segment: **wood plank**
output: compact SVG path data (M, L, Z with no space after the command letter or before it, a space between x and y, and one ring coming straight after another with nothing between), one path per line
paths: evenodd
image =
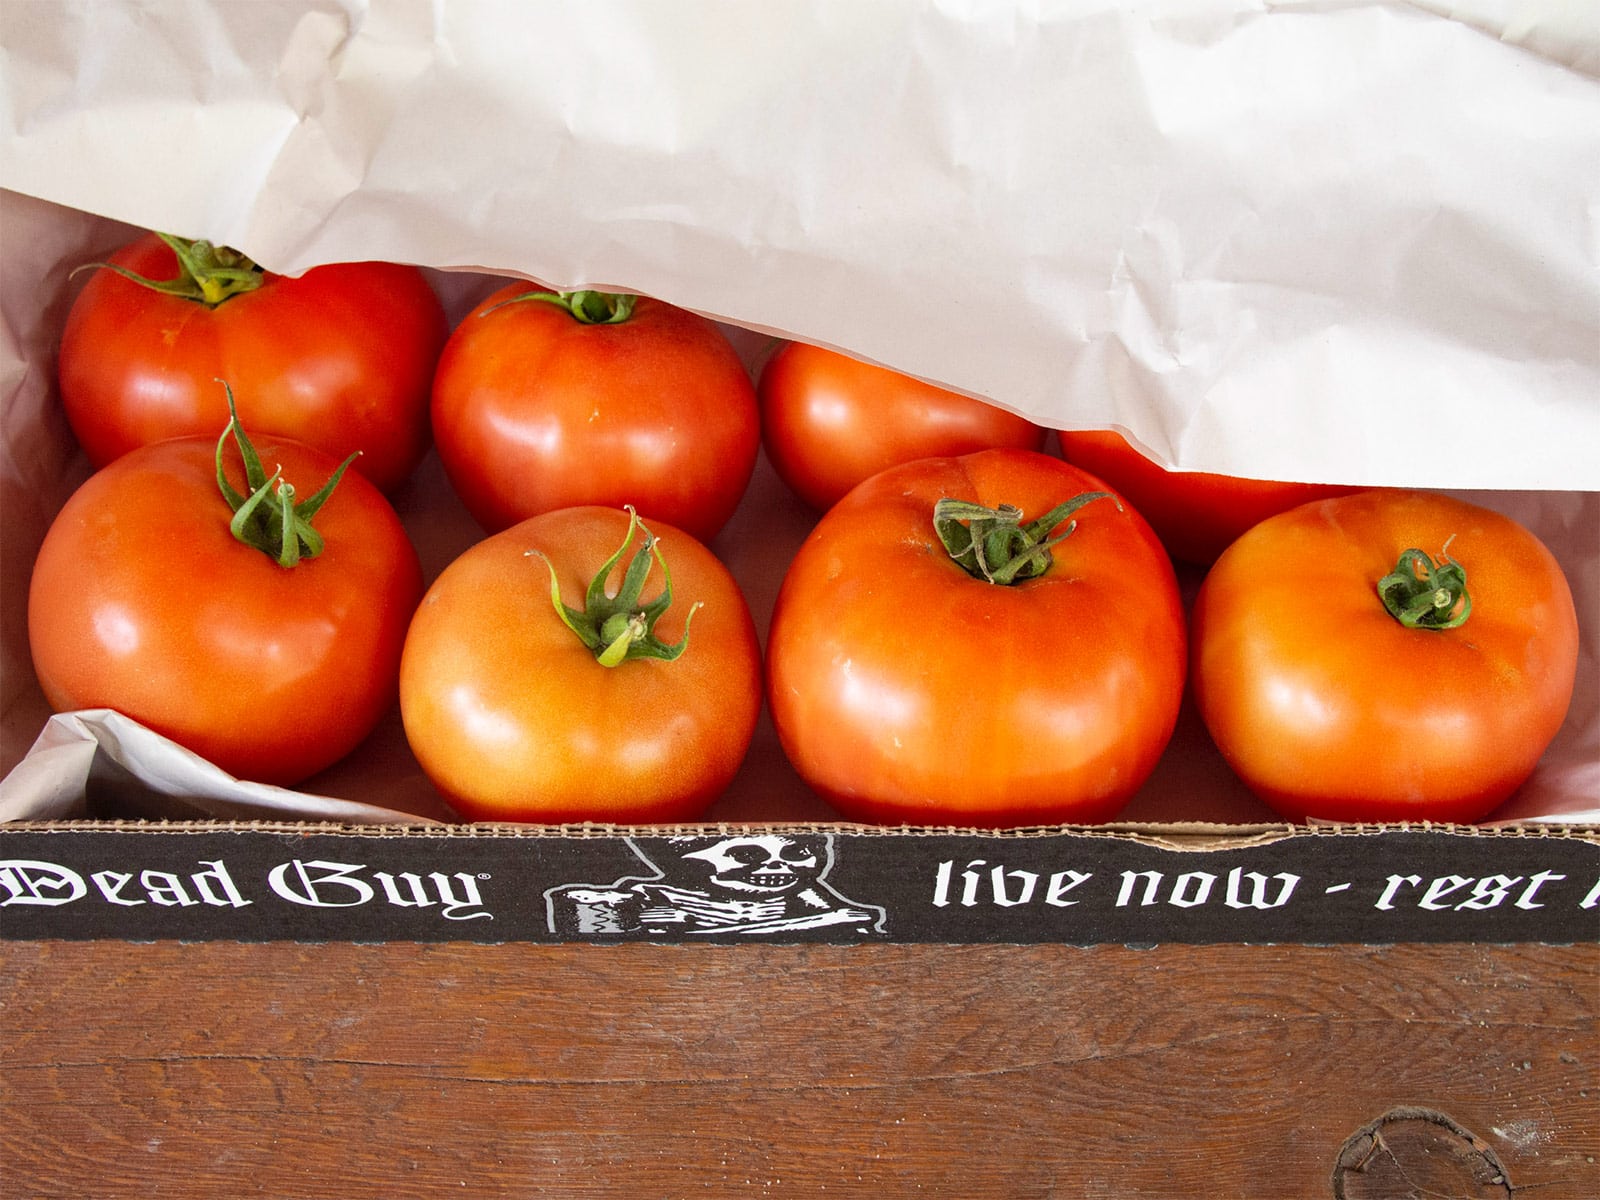
M0 1152L6 1194L34 1196L481 1195L629 1197L716 1195L1047 1197L1325 1197L1345 1140L1397 1105L1438 1110L1490 1148L1513 1185L1545 1200L1600 1196L1600 948L1588 947L831 947L123 944L9 943L3 949L4 1046ZM1405 1165L1400 1124L1379 1152L1362 1142L1346 1196L1373 1196Z

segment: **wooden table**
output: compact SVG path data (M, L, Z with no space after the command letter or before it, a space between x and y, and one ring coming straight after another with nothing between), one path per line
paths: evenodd
M610 946L11 942L1 946L4 1024L0 1183L6 1196L139 1197L683 1196L1224 1197L1524 1196L1544 1200L1600 1197L1600 946L1243 947Z

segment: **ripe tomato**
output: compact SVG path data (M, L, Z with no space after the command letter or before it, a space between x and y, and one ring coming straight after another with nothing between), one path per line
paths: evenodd
M147 287L110 269L96 269L70 309L60 347L58 374L65 413L91 464L100 467L137 446L177 436L215 435L230 419L218 378L234 386L244 427L258 434L294 439L341 460L356 449L363 453L355 468L385 492L394 489L418 464L429 444L428 402L433 370L449 328L441 304L422 273L413 267L384 263L326 264L294 278L261 272L246 260L226 269L215 264L218 257L233 261L231 253L176 243L212 288L243 287L215 304ZM181 278L178 253L152 233L120 249L108 262L153 281Z
M542 512L579 505L634 506L644 518L675 526L708 542L732 515L750 480L759 447L759 419L753 386L736 352L712 321L651 298L582 292L557 295L518 283L486 297L455 329L441 357L433 390L433 427L439 455L454 488L471 514L491 533Z
M1430 820L1468 822L1483 818L1527 778L1564 719L1574 688L1578 636L1573 598L1563 572L1546 547L1524 527L1488 509L1434 494L1377 489L1305 505L1260 523L1223 553L1202 584L1192 616L1194 691L1201 715L1226 760L1253 791L1284 815L1348 821ZM1391 614L1380 590L1392 586L1423 613L1424 627L1409 627ZM1464 571L1467 600L1461 601L1453 574Z
M996 446L1039 450L1046 434L1041 427L1002 408L839 353L802 343L790 343L778 351L764 366L758 386L764 446L775 471L801 499L814 508L825 511L856 484L887 467L921 458L954 456Z
M35 668L46 697L57 711L105 707L122 712L241 778L286 785L302 780L352 751L393 704L404 631L423 588L417 556L392 508L374 485L348 472L314 515L312 531L289 541L302 557L291 568L232 535L230 504L219 491L219 466L238 492L250 495L266 477L258 465L251 480L238 446L225 455L216 439L191 436L134 449L94 474L72 495L46 534L35 564L29 595L29 635ZM264 438L255 443L260 455L307 497L341 469L337 460L287 439ZM278 494L269 486L245 525L281 526Z
M1351 487L1253 479L1203 472L1171 471L1145 456L1114 431L1060 431L1059 436L1063 458L1106 481L1149 521L1176 560L1207 566L1241 533L1267 517L1310 501L1352 492Z
M760 651L751 615L732 575L700 542L662 523L635 540L637 520L619 509L583 506L543 513L475 544L447 567L426 594L408 633L401 669L401 708L406 736L423 770L457 811L471 820L647 822L692 819L729 785L749 748L760 707ZM629 544L635 546L626 566L618 567Z
M799 550L780 588L768 635L768 700L780 742L800 776L848 817L871 821L985 825L1099 821L1110 818L1148 777L1172 733L1180 705L1186 666L1184 614L1171 562L1145 520L1100 489L1100 482L1049 454L998 448L955 458L924 459L889 469L862 483L825 514ZM945 546L960 548L967 537L987 546L991 569L1019 546L1033 545L1011 561L1045 569L1008 585L972 575ZM935 525L936 505L948 498L991 509L1010 504L1022 512L989 516L956 506ZM1066 519L1057 506L1085 495L1094 497Z

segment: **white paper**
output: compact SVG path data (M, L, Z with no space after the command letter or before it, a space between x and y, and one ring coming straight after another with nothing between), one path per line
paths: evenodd
M1600 6L1549 0L1395 3L1169 0L1158 4L829 2L541 4L506 3L15 3L1 6L0 166L7 188L122 220L225 242L284 272L335 259L373 258L520 273L554 284L641 290L728 321L838 347L1065 427L1118 426L1167 465L1255 476L1445 487L1600 489L1600 79Z
M85 810L85 789L92 776L107 808L124 817L131 812L160 819L301 820L313 813L320 820L351 824L435 824L433 820L369 804L307 794L270 785L238 780L196 755L114 711L101 709L54 715L44 727L29 754L0 781L0 822L90 816Z

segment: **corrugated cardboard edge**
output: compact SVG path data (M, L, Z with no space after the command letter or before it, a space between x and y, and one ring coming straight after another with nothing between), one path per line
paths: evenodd
M376 825L294 821L101 820L27 821L0 825L0 836L9 831L66 834L86 832L189 834L237 833L282 836L338 836L368 838L486 838L531 839L564 838L595 839L762 833L826 833L870 837L946 835L1006 839L1036 839L1062 837L1119 839L1180 852L1202 852L1260 847L1291 838L1381 836L1388 833L1426 832L1485 838L1568 839L1600 844L1600 824L1545 824L1485 826L1427 822L1232 825L1195 822L1154 825L1116 823L1094 826L1036 826L1000 829L959 826L882 826L837 822L753 824L695 824L625 825L604 824L536 825L505 823Z

